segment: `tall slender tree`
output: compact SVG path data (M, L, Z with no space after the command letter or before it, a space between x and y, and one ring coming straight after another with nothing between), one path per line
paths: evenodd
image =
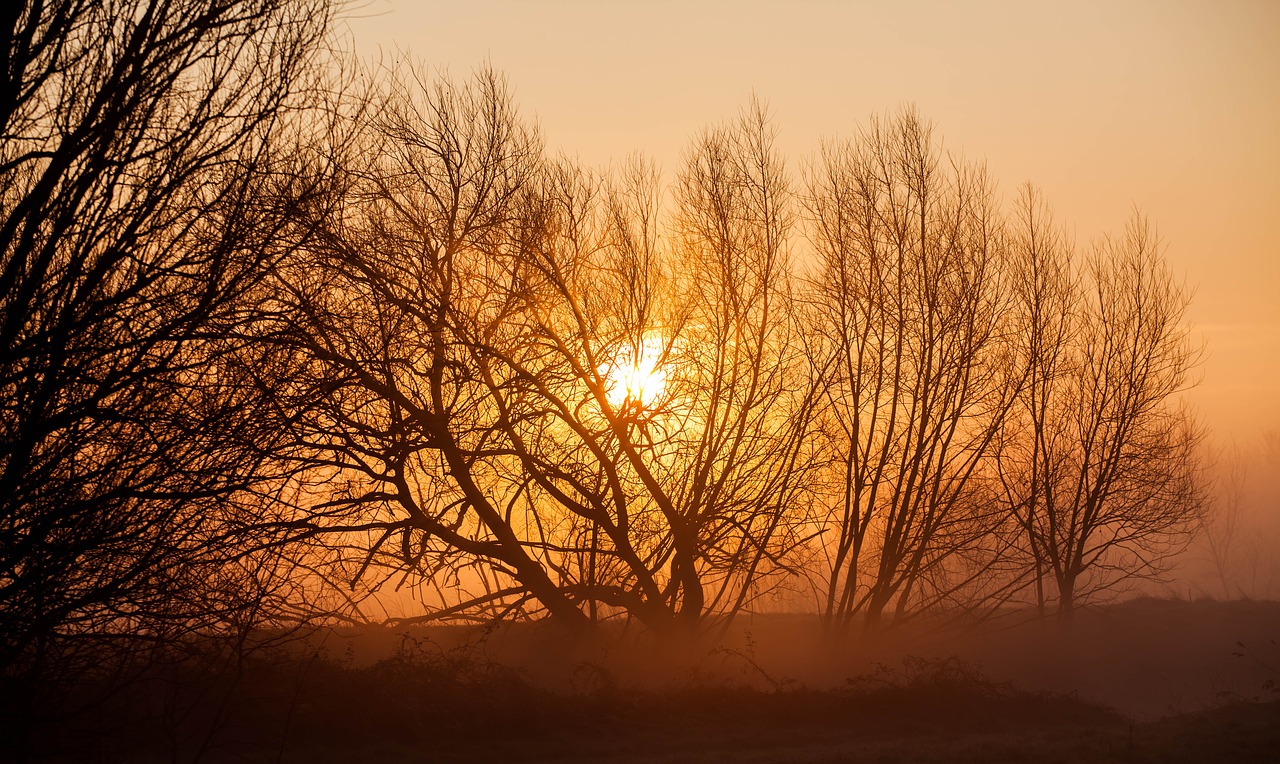
M814 359L823 371L824 422L834 466L823 550L828 557L821 610L827 625L842 630L858 614L873 628L888 609L896 618L950 596L987 577L986 561L963 559L981 549L990 528L997 525L987 479L995 440L1018 387L1003 317L1008 298L1004 275L1006 254L992 186L982 167L961 162L940 152L929 125L912 109L886 119L874 119L852 141L827 144L811 171L807 204L817 261L810 321Z

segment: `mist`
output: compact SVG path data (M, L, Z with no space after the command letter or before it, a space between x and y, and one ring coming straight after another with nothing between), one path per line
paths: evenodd
M686 129L677 156L565 150L518 88L529 72L482 63L463 71L398 53L361 56L356 9L322 0L62 2L21 4L4 17L0 176L0 734L13 761L140 760L724 761L1267 760L1279 743L1280 437L1257 405L1258 437L1195 397L1216 361L1213 333L1197 330L1199 275L1164 221L1140 204L1120 205L1105 227L1033 181L1003 176L961 114L962 148L924 104L907 99L850 116L833 105L831 126L802 147L787 136L788 112L760 91Z

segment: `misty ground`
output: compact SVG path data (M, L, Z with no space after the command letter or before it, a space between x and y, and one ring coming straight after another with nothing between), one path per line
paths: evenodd
M1019 612L974 629L934 621L895 629L874 640L854 636L838 641L823 637L810 617L775 615L745 618L716 643L669 645L624 632L590 644L572 643L548 627L366 629L324 633L281 653L257 657L232 678L187 677L185 682L129 693L90 716L64 724L40 748L49 759L326 762L352 761L475 762L489 761L726 762L1087 761L1274 761L1280 758L1280 602L1140 600L1083 611L1069 633Z

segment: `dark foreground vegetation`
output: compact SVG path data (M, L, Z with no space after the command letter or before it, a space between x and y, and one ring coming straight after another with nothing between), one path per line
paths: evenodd
M68 727L41 744L42 753L31 760L386 762L595 761L626 762L692 761L825 762L850 761L1272 761L1280 736L1280 703L1233 703L1202 712L1142 723L1070 696L1027 693L991 683L950 664L933 664L905 677L872 675L838 691L787 689L771 692L745 687L690 684L661 692L614 688L574 694L537 689L504 669L393 659L359 670L320 661L302 671L291 663L249 667L240 689L242 699L210 738L200 734L217 698L180 710L194 713L181 719L133 717L127 713L145 705L165 713L164 703L191 702L192 698L129 693L126 706L115 705L90 727Z
M194 761L397 762L582 761L638 762L683 761L831 762L846 761L1272 761L1280 741L1280 702L1233 701L1202 711L1143 722L1068 695L1027 692L991 682L956 662L921 663L854 678L844 688L820 691L786 687L773 690L697 677L663 691L600 685L593 690L553 691L533 686L511 669L445 655L429 657L409 653L356 669L326 659L254 661L243 667L232 701L220 683L192 678L178 688L145 684L124 693L89 723L84 718L43 732L31 761Z
M1273 761L1280 739L1280 699L1276 692L1276 643L1253 637L1274 629L1280 608L1268 604L1146 601L1086 614L1078 644L1057 658L1076 664L1068 682L1094 689L1082 693L1021 666L1055 652L1036 623L984 635L901 634L911 648L892 643L814 647L804 642L815 635L787 617L768 618L716 648L645 645L616 634L608 643L569 646L561 629L425 629L324 631L226 663L157 667L76 714L25 719L5 737L27 744L30 761L485 762L489 761L730 762L988 761L1133 762ZM1199 693L1140 680L1124 708L1097 703L1099 680L1136 667L1156 673L1214 676ZM1175 627L1185 630L1156 656L1143 654L1151 635ZM1026 672L1016 681L996 680L1017 672ZM98 687L79 688L87 700Z

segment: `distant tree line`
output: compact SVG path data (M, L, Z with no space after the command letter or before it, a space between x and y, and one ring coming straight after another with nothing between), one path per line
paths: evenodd
M54 675L124 671L177 645L276 631L308 620L356 617L361 594L411 586L430 620L550 617L577 631L623 617L665 634L719 627L783 589L837 633L946 609L975 615L1022 603L1068 618L1078 603L1135 577L1152 577L1201 520L1205 491L1197 455L1202 431L1176 399L1197 359L1184 318L1190 292L1171 275L1155 231L1136 213L1123 233L1080 248L1031 186L1005 204L982 166L943 151L928 122L910 108L866 122L851 139L828 142L794 173L776 148L772 121L759 103L694 137L671 181L638 156L598 172L550 155L493 70L456 80L412 68L353 64L331 49L333 9L322 0L25 0L0 10L0 668L11 703Z

